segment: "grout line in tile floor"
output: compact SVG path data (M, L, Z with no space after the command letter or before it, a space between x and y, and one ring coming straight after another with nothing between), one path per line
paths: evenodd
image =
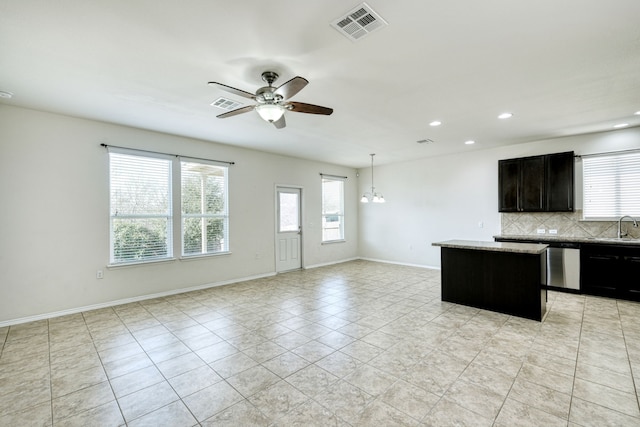
M621 325L621 328L623 337L625 344L625 348L628 360L629 360L629 369L631 373L631 381L635 390L639 389L634 373L634 369L632 363L631 365L631 360L632 356L629 352L629 347L627 343L627 338L626 338L624 325ZM639 407L640 407L640 397L636 391L636 400ZM618 315L620 316L620 314L618 311Z
M573 400L573 390L575 387L575 380L577 376L577 370L578 366L576 362L576 365L574 369L572 387L572 391L570 399L569 414L569 419L571 419L571 404ZM584 321L584 311L582 312L581 321L579 335L577 352L580 353L580 340L582 333L582 324Z
M634 375L640 362L640 303L549 291L548 313L541 323L440 301L440 271L364 261L351 262L143 301L0 329L0 424L132 426L164 424L174 426L247 425L265 426L314 425L364 426L373 425L439 426L443 425L504 426L548 426L640 425L637 381Z

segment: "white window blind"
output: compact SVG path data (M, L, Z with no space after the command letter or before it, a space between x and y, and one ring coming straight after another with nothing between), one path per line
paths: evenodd
M322 179L322 241L324 242L344 240L344 180L342 179L323 176Z
M584 191L583 214L585 219L616 219L623 215L640 216L640 152L635 151L583 157L583 173Z
M110 152L110 229L111 235L110 244L110 264L135 263L172 257L172 205L171 176L172 162L168 159L114 152Z
M227 195L227 167L195 162L181 161L182 225L182 256L188 256L228 252L229 248L229 221Z

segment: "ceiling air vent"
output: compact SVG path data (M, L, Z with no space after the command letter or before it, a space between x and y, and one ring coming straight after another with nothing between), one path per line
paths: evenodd
M356 41L375 31L388 25L389 24L369 6L364 2L345 15L333 21L330 25L352 41Z
M239 102L228 99L221 97L216 100L209 105L225 110L229 111L234 110L242 106L243 104Z

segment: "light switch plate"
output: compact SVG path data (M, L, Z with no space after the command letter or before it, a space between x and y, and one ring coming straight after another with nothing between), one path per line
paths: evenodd
M546 230L542 228L541 229L537 229L537 234L545 234L546 232Z

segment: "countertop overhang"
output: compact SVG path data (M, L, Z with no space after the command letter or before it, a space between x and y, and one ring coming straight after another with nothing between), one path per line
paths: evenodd
M530 242L532 241L548 243L565 242L573 243L596 244L621 245L640 246L640 239L624 237L619 239L614 237L576 237L552 235L497 235L493 238L500 239L506 239Z
M447 240L449 241L437 242L432 243L432 246L437 246L447 248L477 250L501 252L519 253L536 255L542 253L547 249L548 245L544 244L523 243L503 242L475 241L465 240Z

